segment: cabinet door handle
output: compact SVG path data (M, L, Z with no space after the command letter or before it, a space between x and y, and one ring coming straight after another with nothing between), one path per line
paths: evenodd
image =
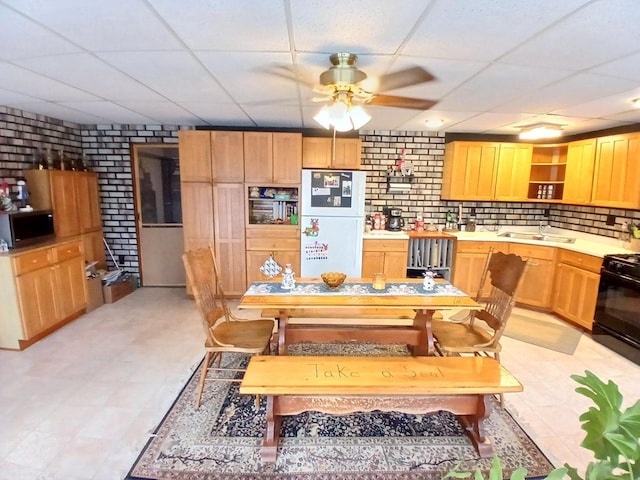
M539 263L528 261L527 264L531 266L539 266Z

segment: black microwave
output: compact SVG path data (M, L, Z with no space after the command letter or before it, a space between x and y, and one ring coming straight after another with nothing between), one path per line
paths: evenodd
M53 212L50 210L31 210L33 211L4 212L0 212L0 239L4 239L7 243L9 248L18 248L38 243L55 237Z

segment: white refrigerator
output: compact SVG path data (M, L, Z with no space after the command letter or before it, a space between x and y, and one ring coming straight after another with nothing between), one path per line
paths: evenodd
M302 191L300 217L301 241L301 271L299 277L316 277L325 272L335 271L344 273L349 277L361 277L362 265L362 250L364 226L364 207L366 172L361 171L304 169L302 173L301 186Z

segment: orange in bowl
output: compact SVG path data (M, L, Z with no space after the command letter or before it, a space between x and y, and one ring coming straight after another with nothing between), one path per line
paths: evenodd
M321 277L324 282L329 288L333 289L337 288L343 283L346 278L346 274L337 272L327 272L322 274L321 273Z

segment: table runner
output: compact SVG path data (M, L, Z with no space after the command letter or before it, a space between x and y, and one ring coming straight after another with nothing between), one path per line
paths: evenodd
M331 289L323 283L317 282L297 282L294 288L290 290L283 289L280 282L253 282L244 296L257 295L257 296L272 295L345 296L468 296L449 282L437 282L433 290L426 291L421 283L407 283L397 282L387 283L385 289L381 290L372 289L372 283L356 282L343 283L336 289Z

